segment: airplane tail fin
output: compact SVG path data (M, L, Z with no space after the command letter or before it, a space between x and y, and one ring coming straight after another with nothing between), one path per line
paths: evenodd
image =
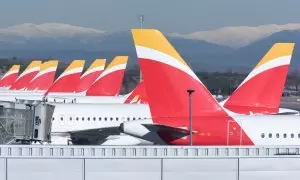
M48 93L55 92L74 92L80 80L81 73L82 73L85 62L85 60L73 60L71 63L61 75L54 81L53 85L49 88L45 94L46 96Z
M129 95L125 101L124 104L146 104L148 103L146 94L144 85L144 81L141 81L136 87Z
M246 114L255 113L277 113L279 110L280 102L286 79L294 47L294 43L275 43L272 47L267 53L260 61L246 78L232 94L224 103L224 107L236 113Z
M4 88L5 87L9 87L15 82L18 77L18 74L20 69L20 65L13 65L5 74L1 79L0 82L0 87Z
M116 56L108 66L100 75L95 81L89 88L86 92L87 97L88 96L114 96L119 94L121 88L125 70L127 64L128 58L128 56Z
M41 66L41 68L38 74L31 80L30 84L26 87L28 91L29 90L47 90L53 83L54 79L58 64L59 61L57 60L49 60L51 61L44 62Z
M16 81L11 85L10 90L20 90L25 88L30 82L38 73L40 69L41 63L43 62L36 60L34 61L32 61L27 67L16 80Z
M198 78L179 54L160 31L152 29L133 29L132 32L135 46L145 85L146 92L151 113L154 123L166 123L179 126L183 124L188 124L189 108L189 97L187 90L192 89L195 91L192 95L193 101L193 116L199 117L208 116L227 116L227 114L214 98L205 86ZM158 117L166 117L164 118L156 118Z
M75 92L83 92L87 90L95 81L100 75L103 71L105 66L106 60L107 59L96 59L85 72L80 78L80 82L76 88Z

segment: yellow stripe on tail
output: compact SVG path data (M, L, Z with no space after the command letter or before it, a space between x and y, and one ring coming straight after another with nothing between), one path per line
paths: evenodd
M95 59L97 60L93 60L95 61L91 64L87 70L87 71L93 69L97 67L102 66L104 67L106 63L106 59Z
M272 47L260 61L256 66L255 68L256 68L262 65L280 57L287 56L291 56L293 52L295 43L277 43L272 46Z
M134 40L136 46L140 46L153 49L161 52L173 57L183 64L187 66L186 62L183 59L160 31L152 29L132 29L132 32Z
M128 56L116 56L111 62L106 69L106 70L111 68L115 66L121 65L122 64L126 64L128 60Z
M84 66L85 62L85 60L73 60L71 63L64 72L67 72L76 68L79 68Z

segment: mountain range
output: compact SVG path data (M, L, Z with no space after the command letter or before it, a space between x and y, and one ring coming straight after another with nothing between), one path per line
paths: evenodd
M109 60L118 55L130 55L129 66L136 66L136 55L130 31L111 32L90 28L57 23L47 23L39 25L28 23L5 28L0 29L0 58L10 58L14 57L28 59L47 59L45 58L59 59L68 62L74 59L85 59L89 62L96 58L106 58ZM268 25L253 27L244 26L242 27L226 27L210 31L196 32L185 35L174 33L167 34L169 39L175 47L187 61L195 71L229 71L248 72L275 42L295 42L296 46L292 62L292 69L300 67L300 52L297 48L298 41L300 44L300 24L289 24L285 25Z

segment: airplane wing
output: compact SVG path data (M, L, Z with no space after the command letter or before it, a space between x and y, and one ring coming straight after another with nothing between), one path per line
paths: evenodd
M87 130L73 131L69 132L73 144L81 144L79 145L88 144L93 144L93 145L97 144L101 144L105 141L108 136L113 135L118 135L121 133L119 127L106 127L108 128L92 129Z
M190 131L187 129L179 128L175 127L158 124L144 124L144 125L148 130L152 132L156 132L160 137L163 137L163 139L168 141L169 142L173 141L174 140L183 138L187 138L188 135L189 137Z

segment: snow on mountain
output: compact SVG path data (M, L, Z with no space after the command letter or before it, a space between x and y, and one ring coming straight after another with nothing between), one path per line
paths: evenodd
M256 41L264 38L278 32L286 30L300 30L300 23L290 23L288 24L279 25L275 24L271 24L255 26L237 26L223 27L218 29L206 31L200 31L187 34L183 34L173 33L169 36L185 38L187 39L204 40L205 41L218 44L236 48L244 46L252 43Z
M97 35L102 34L105 32L104 31L96 29L77 26L67 24L59 23L46 23L37 25L37 24L28 23L24 23L24 24L15 25L10 27L4 28L0 28L0 37L7 36L16 36L28 38L45 37L72 37L78 35Z

